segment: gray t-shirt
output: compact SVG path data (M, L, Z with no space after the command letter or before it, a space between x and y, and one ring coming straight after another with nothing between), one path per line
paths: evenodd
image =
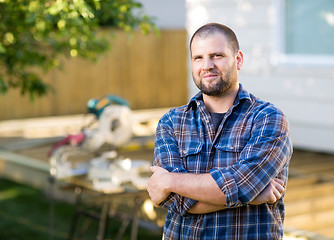
M225 113L218 113L210 112L211 116L212 117L215 129L216 133L217 131L219 126L225 115Z

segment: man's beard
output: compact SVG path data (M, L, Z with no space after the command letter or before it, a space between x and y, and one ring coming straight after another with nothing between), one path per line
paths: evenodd
M234 84L237 80L237 75L232 73L230 70L223 79L221 76L218 80L214 80L217 82L206 84L204 84L202 79L201 78L199 82L194 81L196 85L201 91L204 94L209 96L218 97L224 95Z

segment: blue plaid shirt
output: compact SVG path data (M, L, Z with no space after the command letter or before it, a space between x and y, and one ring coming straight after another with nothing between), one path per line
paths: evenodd
M287 182L289 161L292 153L292 146L289 136L289 129L287 119L281 111L271 104L260 100L249 93L240 85L239 91L233 105L225 115L216 133L211 116L203 102L201 93L197 94L187 105L172 109L161 118L157 127L155 143L154 164L162 167L171 172L186 173L210 173L226 197L227 209L207 214L191 214L187 212L197 201L173 193L163 202L162 206L168 209L164 230L164 239L193 239L206 240L221 239L250 240L254 239L265 240L283 239L284 206L282 198L274 204L249 205L249 204L276 176Z

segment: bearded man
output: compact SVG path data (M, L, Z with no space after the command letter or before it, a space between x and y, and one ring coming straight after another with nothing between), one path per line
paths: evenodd
M243 57L236 35L230 28L218 23L210 23L199 28L191 38L190 47L193 79L200 92L192 98L187 105L172 109L161 118L156 131L153 173L148 183L148 192L154 204L168 209L163 235L163 239L186 239L211 240L215 239L238 240L266 239L271 240L283 238L284 205L283 198L288 176L288 167L292 152L288 123L284 114L271 103L261 100L248 92L239 82L238 71L242 69Z

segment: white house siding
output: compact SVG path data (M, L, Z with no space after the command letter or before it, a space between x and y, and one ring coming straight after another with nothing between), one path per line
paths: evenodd
M190 37L197 28L208 22L217 22L222 23L232 28L238 36L241 48L244 54L244 67L240 74L240 81L246 88L259 97L273 103L282 109L288 117L290 124L292 138L295 148L299 148L334 153L334 64L330 63L311 61L307 64L288 62L281 58L279 51L281 20L282 16L279 7L279 0L186 0L187 14L187 29ZM189 98L198 91L194 85L189 70Z
M151 16L155 17L155 22L157 26L161 29L184 29L186 20L186 13L185 0L138 0L143 6L145 10L145 13Z

